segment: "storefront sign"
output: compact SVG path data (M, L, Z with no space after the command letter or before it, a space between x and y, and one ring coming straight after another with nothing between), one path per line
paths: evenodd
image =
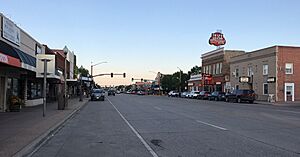
M226 43L226 41L223 34L219 32L214 32L216 33L212 33L210 38L209 40L209 44L211 45L218 46L225 45Z
M0 53L0 62L8 64L8 56Z
M239 77L239 82L244 83L249 83L250 82L250 78L246 76L243 76Z
M194 83L188 83L188 86L194 86Z
M3 30L2 37L17 45L20 45L20 30L13 22L8 19L4 17L3 16L3 21L2 26Z
M220 82L216 82L216 85L220 85L222 83Z
M276 81L276 77L268 77L267 82L268 83L275 83Z
M0 62L3 63L13 66L17 67L21 67L21 63L19 59L12 57L11 56L0 53Z

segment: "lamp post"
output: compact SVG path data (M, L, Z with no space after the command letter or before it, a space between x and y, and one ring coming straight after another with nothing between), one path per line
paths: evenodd
M176 67L180 70L179 73L180 71L180 75L179 78L180 76L179 81L179 95L181 95L181 72L182 70L178 67Z
M67 90L67 86L66 77L67 71L66 73L67 69L67 65L66 67L67 59L67 55L69 50L68 49L66 45L63 49L64 55L65 55L64 62L64 105L66 109L68 106Z
M93 81L93 67L99 65L99 64L108 63L107 61L103 61L96 64L93 64L93 62L91 62L91 73L92 83ZM92 85L93 87L93 82Z
M82 98L83 98L82 87L82 75L80 73L80 89L79 87L80 91L80 96L79 101L83 101Z

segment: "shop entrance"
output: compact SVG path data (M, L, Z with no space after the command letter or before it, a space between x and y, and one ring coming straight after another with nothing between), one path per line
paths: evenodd
M285 101L294 101L294 83L285 83Z
M5 111L5 99L4 98L6 94L5 93L5 77L0 77L0 111L3 112Z

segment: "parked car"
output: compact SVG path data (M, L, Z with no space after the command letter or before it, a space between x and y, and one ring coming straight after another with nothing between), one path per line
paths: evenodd
M231 93L226 94L225 98L226 100L226 102L232 101L240 103L240 102L244 101L248 101L249 103L253 103L256 98L256 95L254 91L252 90L235 90Z
M95 100L99 100L104 101L105 97L104 99L105 95L104 97L104 91L101 89L93 89L91 95L91 101Z
M127 94L131 94L131 91L129 90L125 93Z
M198 99L202 99L203 100L208 99L208 97L210 93L211 92L205 91L201 91L197 97Z
M216 91L208 95L208 100L215 100L216 101L225 100L225 93L223 92Z
M120 94L122 92L118 90L117 89L116 94Z
M179 95L179 93L178 92L170 91L168 94L169 97L178 97Z
M108 96L112 95L115 96L115 91L113 90L108 90Z
M138 90L137 95L144 95L147 94L143 91L139 91Z
M182 98L186 98L187 96L188 93L189 95L189 92L182 92L180 96Z

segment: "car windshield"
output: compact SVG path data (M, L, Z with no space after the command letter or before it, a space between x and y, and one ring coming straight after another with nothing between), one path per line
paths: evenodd
M92 93L103 93L103 90L97 89L92 91L94 92Z

